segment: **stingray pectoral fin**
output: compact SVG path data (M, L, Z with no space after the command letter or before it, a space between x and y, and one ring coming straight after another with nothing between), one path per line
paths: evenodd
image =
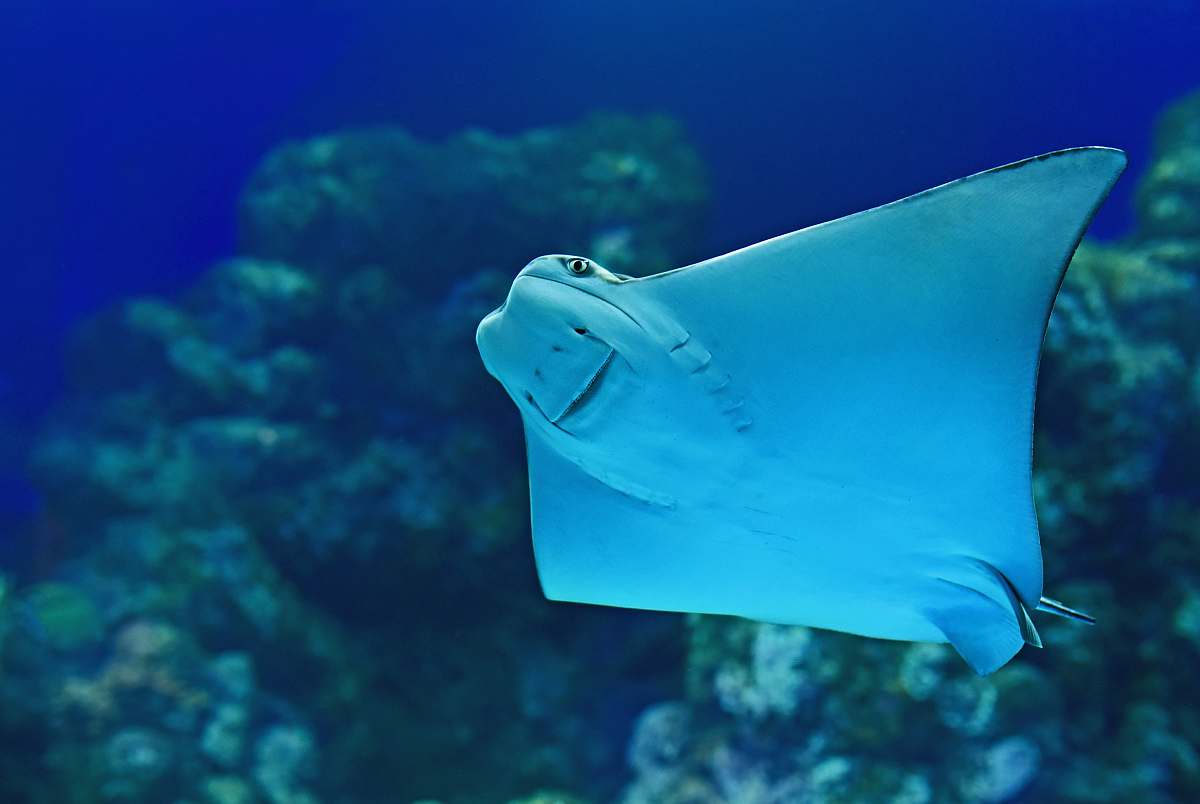
M940 522L933 541L992 563L1032 608L1042 593L1041 555L1031 488L1031 451L1036 374L1047 320L1065 269L1093 214L1126 164L1121 151L1088 147L1057 152L977 174L871 210L789 234L697 264L626 283L626 291L652 302L732 375L732 384L755 410L754 426L744 434L850 487L883 490L906 505L909 518Z
M1045 597L1041 597L1037 606L1037 610L1091 625L1096 623L1095 618L1084 612L1070 608L1059 601Z
M714 595L686 574L675 580L674 572L697 564L704 552L687 520L675 515L676 500L656 489L641 486L624 477L615 477L580 456L566 457L532 428L525 429L529 474L532 534L537 571L545 597L554 600L650 609L731 613L737 610L730 605L717 609L705 608Z

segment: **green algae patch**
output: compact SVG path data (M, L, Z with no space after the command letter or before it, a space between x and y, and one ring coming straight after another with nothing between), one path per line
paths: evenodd
M235 776L213 776L205 780L202 785L205 804L253 804L258 800L252 787L243 780Z
M97 642L103 637L103 624L98 610L90 598L70 585L59 583L43 583L33 586L23 597L23 612L34 631L53 649L59 651L73 651Z
M586 800L564 792L547 790L548 791L539 791L531 796L510 801L509 804L589 804Z
M4 659L6 639L10 623L10 618L8 609L10 600L7 578L0 574L0 678L3 678L4 666Z

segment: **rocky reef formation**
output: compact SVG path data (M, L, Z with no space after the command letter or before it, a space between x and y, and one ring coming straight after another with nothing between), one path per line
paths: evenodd
M403 283L408 291L435 292L485 266L501 267L507 273L536 255L560 252L587 253L615 271L651 273L677 266L682 244L692 243L707 198L703 176L694 152L680 145L678 128L664 118L645 120L610 116L590 118L566 131L539 130L506 140L473 130L438 146L421 143L396 130L361 131L283 147L268 156L249 185L241 203L242 243L244 253L323 272L340 272L370 265L405 266Z
M38 533L42 579L0 594L0 665L4 674L0 742L24 748L0 753L0 799L40 802L347 803L420 799L490 802L594 778L588 792L614 794L623 774L623 744L639 709L676 690L682 640L677 618L545 604L530 559L523 446L511 404L478 363L473 341L476 322L501 301L520 260L556 247L601 254L615 265L661 268L690 258L680 244L697 244L707 196L703 171L675 125L663 119L596 116L569 128L533 132L509 140L474 131L440 145L420 143L398 129L353 133L284 146L267 157L242 196L242 256L215 267L181 299L135 299L100 316L79 333L71 356L74 391L37 445L34 470L48 502Z
M1051 320L1040 386L1035 485L1051 591L1097 615L1098 627L1043 621L1044 652L1027 650L995 676L976 678L947 646L892 643L728 618L675 616L545 603L537 588L528 543L524 458L517 416L474 357L475 323L498 303L525 258L552 250L590 254L614 269L638 274L688 262L700 235L707 192L698 160L669 121L608 116L506 139L474 131L436 146L388 129L337 135L278 148L248 183L241 205L241 256L215 267L180 299L133 299L81 329L71 356L75 389L38 442L34 468L47 508L35 531L37 577L0 583L0 801L52 804L372 804L379 801L664 804L835 802L1182 802L1200 799L1200 705L1193 670L1200 652L1200 309L1200 94L1165 114L1151 171L1140 182L1137 230L1122 243L1082 245Z

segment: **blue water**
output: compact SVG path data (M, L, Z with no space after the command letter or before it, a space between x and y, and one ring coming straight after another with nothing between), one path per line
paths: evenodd
M0 45L5 139L3 215L8 267L3 276L0 405L23 422L40 412L59 388L58 352L65 331L81 316L122 295L178 289L213 260L233 251L236 193L257 159L273 142L351 126L395 122L434 139L471 125L507 132L574 119L593 108L666 111L684 121L712 169L716 203L710 246L715 251L869 206L987 166L1066 146L1101 143L1129 150L1133 176L1145 165L1151 119L1165 102L1200 81L1199 16L1194 3L1020 2L997 4L826 2L685 3L543 2L510 4L267 2L205 4L21 2L8 11ZM1132 182L1124 182L1096 220L1094 233L1118 235L1128 223Z

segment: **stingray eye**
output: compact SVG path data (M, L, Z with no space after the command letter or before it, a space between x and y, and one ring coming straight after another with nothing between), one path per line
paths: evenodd
M567 261L567 267L573 274L580 275L587 273L590 267L589 261L585 259L576 257L577 258L572 258Z

